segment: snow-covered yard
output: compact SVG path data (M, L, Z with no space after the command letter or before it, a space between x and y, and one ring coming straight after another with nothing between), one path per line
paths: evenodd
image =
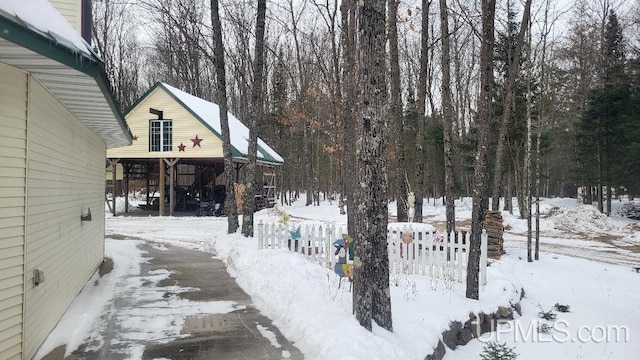
M120 267L135 267L124 248L131 244L117 239L128 239L181 246L212 253L223 260L238 283L253 299L254 303L308 359L423 359L432 352L440 337L451 321L466 321L470 312L494 312L498 306L518 302L522 287L526 296L521 300L522 316L502 325L492 335L486 334L465 346L447 352L446 359L478 359L484 343L494 341L514 347L519 359L635 359L640 350L640 290L640 275L631 269L639 265L637 222L614 217L604 218L570 199L549 199L543 201L541 260L533 263L526 263L526 222L506 213L502 213L510 229L505 235L506 255L488 267L488 284L481 289L479 302L464 298L464 284L443 280L433 282L421 275L399 276L392 290L393 334L375 327L372 334L361 328L353 318L349 286L338 287L338 277L329 269L309 263L300 256L284 250L257 250L257 239L226 234L226 218L200 217L107 217L107 255L115 261L115 275ZM102 307L111 300L112 293L87 287L74 303L68 313L86 315L75 319L78 331L69 332L63 320L41 349L40 355L65 342L69 353L99 324ZM292 216L290 222L345 225L347 217L339 215L337 204L324 203L318 207L305 207L300 200L292 206L278 207ZM430 223L438 226L444 221L444 207L425 204L423 212ZM555 321L542 321L537 313L551 310L556 303L570 306L570 313L558 313ZM456 204L457 218L461 221L470 219L471 201L465 198ZM255 221L276 222L282 217L276 208L258 212ZM553 327L547 334L539 334L536 329L541 322Z

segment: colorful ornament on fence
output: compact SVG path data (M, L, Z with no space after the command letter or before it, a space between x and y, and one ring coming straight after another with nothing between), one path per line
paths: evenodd
M283 225L285 226L289 224L288 223L290 219L290 215L286 212L283 211L281 214L282 214L282 216L280 220L278 222Z
M334 271L338 276L343 277L347 277L350 281L353 276L353 265L347 262L347 255L349 258L349 260L353 260L354 254L354 243L351 237L347 234L343 234L343 239L339 239L333 242L333 245L336 249L334 255L338 257L338 261L334 267Z
M292 240L297 241L301 238L301 230L300 232L301 227L300 225L294 230L289 230L290 236Z
M336 252L334 254L340 258L339 252L344 249L345 255L348 249L349 260L352 261L354 258L354 245L355 243L350 235L346 234L343 234L343 238L338 240L334 241L332 245L336 248ZM345 257L344 253L342 256Z
M346 277L350 280L353 278L352 268L353 264L340 263L336 263L334 267L334 270L337 275L341 277L341 278Z

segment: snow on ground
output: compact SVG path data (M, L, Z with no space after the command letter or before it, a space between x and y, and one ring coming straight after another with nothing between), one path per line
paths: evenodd
M505 344L519 354L519 360L536 359L636 359L640 351L640 295L637 288L640 283L640 275L626 267L592 262L587 260L549 254L542 254L541 260L532 264L522 260L526 258L526 251L519 249L508 249L508 255L491 266L513 274L513 279L524 283L525 295L521 302L522 316L500 325L495 333L487 334L446 355L445 360L460 360L479 359L478 355L489 341ZM539 312L553 310L554 304L569 305L569 313L554 312L558 317L553 321L545 321L538 316ZM537 329L543 323L553 328L546 333L539 333Z
M542 252L540 261L527 264L524 250L526 222L503 211L505 222L511 229L505 235L506 254L488 268L488 284L481 289L480 302L464 298L464 284L441 281L434 283L419 275L400 276L391 288L394 334L376 327L372 333L361 328L352 316L351 294L347 282L338 288L339 279L332 271L310 263L301 257L282 249L257 250L257 240L226 232L226 218L202 217L150 217L146 216L114 217L106 214L107 254L115 260L114 276L130 270L141 258L122 254L118 247L145 240L159 247L170 244L213 253L226 262L229 272L252 298L256 307L274 323L304 354L306 359L422 359L432 352L441 334L452 320L467 321L469 312L493 311L518 299L520 289L524 287L526 296L522 301L523 315L504 325L492 339L486 334L481 340L495 340L515 347L520 359L548 358L613 359L635 359L640 350L640 317L638 313L640 276L627 264L640 264L638 254L606 242L598 241L596 237L610 231L615 232L619 241L638 242L637 229L624 220L602 221L605 230L591 228L581 232L582 214L591 214L587 209L575 210L580 204L570 199L545 199L542 203ZM76 324L72 335L64 328L55 330L48 341L76 346L100 325L99 317L115 293L101 287L89 289L80 295L60 324ZM256 222L277 222L285 211L294 224L318 223L346 226L346 216L339 214L337 202L308 207L300 200L291 205L262 211L256 214ZM515 335L518 325L525 333L529 324L536 324L539 309L549 310L556 303L571 305L571 312L559 316L551 333L536 338L536 333L530 332L527 339L519 339ZM584 331L615 326L626 331L630 341L601 341L595 332L590 339ZM448 352L447 359L478 359L484 343L475 339L470 345ZM444 209L441 201L425 203L422 212L430 222L444 221ZM456 203L456 218L461 221L470 219L471 199L462 199ZM598 262L553 254L558 253L599 260ZM74 308L77 302L87 308L80 311Z

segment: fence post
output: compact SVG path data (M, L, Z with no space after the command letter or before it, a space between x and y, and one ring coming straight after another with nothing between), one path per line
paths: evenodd
M263 240L264 242L264 234L263 229L264 225L261 219L258 224L258 249L263 249L264 245Z
M333 254L334 249L330 247L330 268L331 270L334 266L336 260L336 256ZM339 231L335 234L335 239L334 241L339 239L341 238L343 233L343 229L340 225L337 230ZM348 248L346 252L347 256L347 263L349 258L348 256L349 256Z
M285 238L284 234L287 229L286 227L279 223L278 225L277 242L277 248L281 248L286 245L284 244Z
M330 268L330 259L329 254L331 243L332 243L333 227L331 224L328 224L325 231L326 231L325 237L324 237L322 245L322 257L324 262L324 266L328 268Z
M452 237L454 241L455 245L454 258L455 260L454 264L457 268L457 272L458 282L461 283L463 282L463 265L464 267L462 255L463 256L462 240L459 236L459 231L452 231L453 235Z
M425 266L426 246L426 241L427 233L423 229L416 233L416 239L413 240L416 242L417 250L419 258L418 264L419 268L419 274L425 275L425 270L426 264Z
M480 285L487 285L487 276L486 274L487 270L487 257L488 239L487 232L483 228L481 238L481 244L480 267Z
M461 262L461 265L464 270L463 273L464 280L462 281L466 281L466 277L468 273L468 263L469 259L470 243L470 233L465 232L467 231L462 231L461 236L461 241L464 245L463 244L464 252L464 256Z

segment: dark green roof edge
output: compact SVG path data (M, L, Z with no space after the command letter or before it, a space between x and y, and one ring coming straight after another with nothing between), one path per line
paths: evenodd
M161 82L156 82L156 83L137 99L126 109L125 110L123 114L126 118L129 114L134 109L150 94L159 86L161 85Z
M114 97L105 72L103 62L98 58L79 51L77 52L33 30L6 17L4 12L0 12L0 37L32 51L38 54L81 72L95 80L120 126L127 135L130 142L132 139L132 135L119 108L117 101Z
M139 98L125 111L124 116L126 116L144 100L148 96L155 90L160 87L193 116L219 138L222 139L222 135L214 129L196 113L179 99L173 92L164 86L162 82L157 82ZM283 162L277 161L259 146L257 147L262 155L262 161L275 164L283 164ZM247 155L243 154L232 145L231 146L232 156L238 158L246 159Z
M284 164L284 162L279 161L274 158L264 149L258 144L257 148L258 150L262 155L263 159L271 163L278 164Z

